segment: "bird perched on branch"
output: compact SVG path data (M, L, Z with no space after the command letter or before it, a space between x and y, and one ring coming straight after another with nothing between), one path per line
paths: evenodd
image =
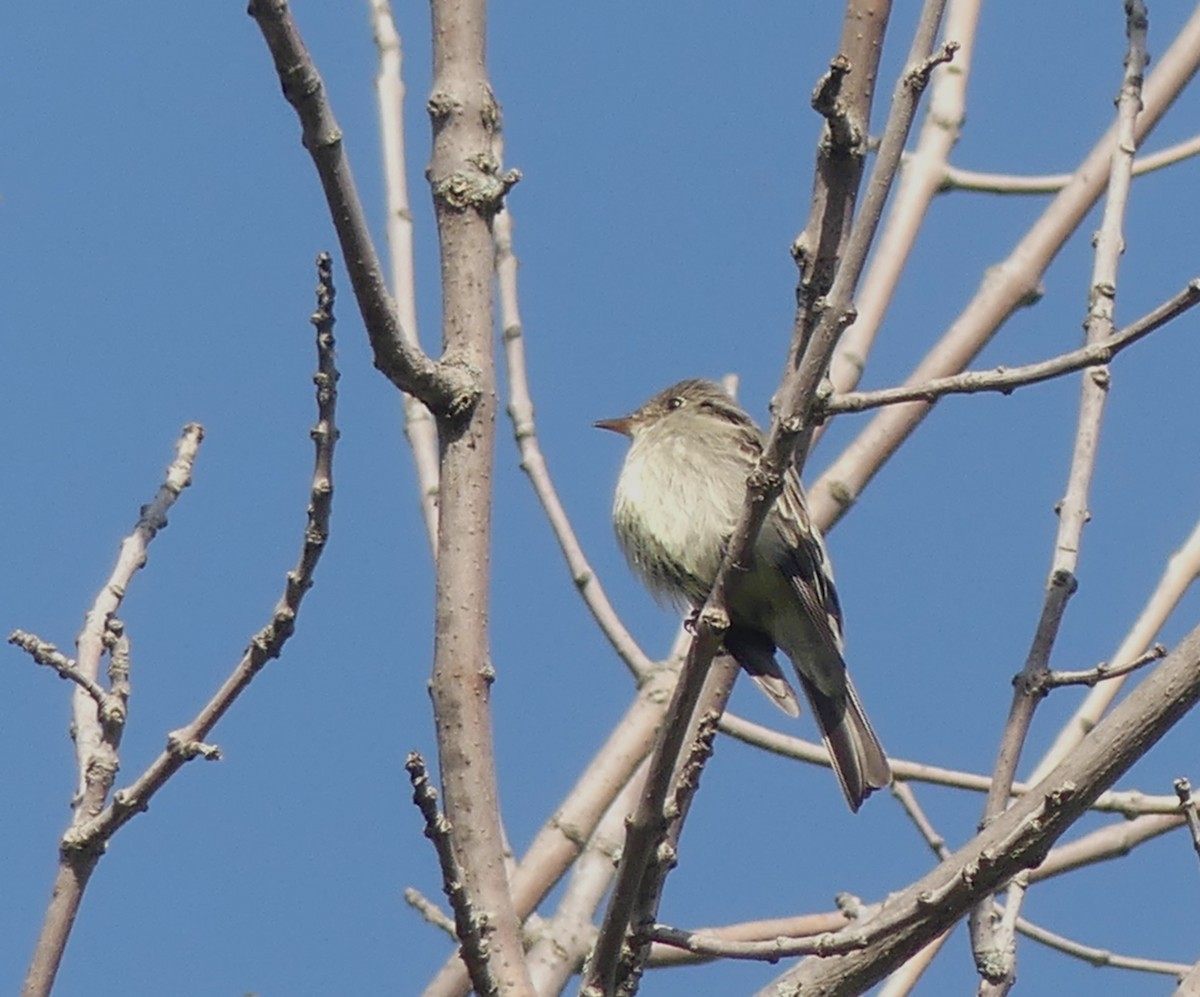
M613 516L618 541L630 565L656 597L701 608L709 594L743 506L747 481L763 451L763 435L752 419L721 387L710 381L692 378L667 388L626 417L598 421L595 426L621 433L632 440L616 486ZM819 531L811 522L797 474L789 468L782 491L768 515L727 608L731 624L724 637L725 649L781 709L791 716L800 714L799 701L775 658L776 647L782 649L794 667L851 810L856 811L870 793L891 783L889 762L865 714L843 659L842 617L828 556Z

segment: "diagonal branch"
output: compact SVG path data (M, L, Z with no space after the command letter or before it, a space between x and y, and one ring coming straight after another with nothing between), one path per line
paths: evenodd
M1074 174L1071 182L1057 195L1004 261L990 268L972 300L910 376L909 383L918 384L961 371L984 348L1009 315L1032 298L1043 273L1104 191L1116 133L1115 124L1101 137ZM927 402L911 402L881 410L808 490L810 510L817 526L825 531L852 505L875 474L915 430L931 409ZM1146 81L1143 94L1144 108L1135 125L1138 144L1152 131L1200 65L1200 7L1190 17Z
M36 664L51 668L62 678L75 683L93 700L97 709L103 711L108 700L108 693L96 680L84 674L79 668L76 662L62 653L55 645L44 641L34 635L18 629L13 631L8 638L8 643L19 647L32 657Z
M914 151L904 157L904 166L890 201L887 216L855 300L858 317L839 342L830 365L830 381L838 392L849 392L857 385L896 287L945 172L947 160L960 135L966 112L966 94L982 0L949 0L946 12L944 36L955 40L961 46L952 63L933 74L926 111Z
M933 402L949 394L967 394L992 391L1008 394L1017 388L1043 382L1070 373L1106 364L1121 351L1190 309L1200 301L1200 278L1192 280L1179 292L1145 315L1107 339L1089 343L1077 349L1045 361L1014 367L998 367L990 371L969 371L920 383L878 390L837 394L820 403L820 415L863 411L884 406L913 401Z
M434 845L442 872L443 888L454 913L454 933L462 946L462 958L470 975L476 993L481 997L498 997L499 989L488 962L488 925L486 915L477 910L465 885L465 878L453 847L453 825L437 809L437 790L431 785L426 763L419 753L410 751L405 764L413 789L413 802L419 807L425 822L425 835Z
M784 473L809 425L808 410L837 339L850 314L849 305L915 113L917 99L935 63L930 59L944 0L926 0L904 74L899 82L867 191L866 202L846 242L844 255L826 302L824 294L813 298L808 280L821 274L813 266L815 245L802 238L796 257L803 273L791 349L799 364L787 375L777 397L778 409L759 463L748 484L746 500L709 598L696 617L696 630L647 778L647 789L630 823L629 840L581 993L588 996L614 993L618 957L654 845L667 830L662 808L684 738L687 722L699 704L706 713L710 704L701 701L702 682L729 622L725 606L737 579L729 565L744 562L782 485ZM852 3L846 21L868 56L877 57L887 13L886 7L866 31ZM844 209L853 196L838 204L814 202L814 218L829 220L824 212ZM870 93L865 80L858 81L867 102L855 108L865 122ZM642 917L651 921L657 901L637 904ZM634 989L638 962L636 953L631 963ZM649 944L637 945L643 960Z
M862 993L1022 869L1034 868L1098 795L1114 783L1200 700L1200 630L1197 626L1154 671L1093 730L1086 743L954 855L891 899L877 916L888 928L867 948L831 959L807 959L768 986L761 994L785 997L808 993L841 994Z
M101 658L111 643L115 617L135 573L146 564L148 545L167 523L167 513L189 483L204 430L198 423L186 424L176 447L176 456L153 500L143 508L131 534L122 542L115 567L85 617L85 624L77 640L78 656L73 665L77 687L72 699L74 737L79 781L74 799L72 823L60 845L59 863L51 897L22 990L23 997L44 997L50 993L88 881L103 851L103 843L77 848L72 839L103 808L118 769L117 744L120 730L107 720L95 693L100 692L106 707L111 695L104 692L98 681Z
M437 362L422 352L411 334L403 329L394 303L390 297L342 141L342 134L326 95L323 82L284 0L249 0L248 13L256 21L270 51L286 98L300 119L304 145L314 161L362 317L372 345L375 365L394 385L422 400L434 413L458 415L472 408L481 389L467 366L448 358Z
M252 637L240 661L213 697L186 726L169 733L166 748L130 786L115 793L112 802L93 819L72 829L64 840L64 848L83 851L101 847L124 825L147 808L151 799L184 764L196 757L219 759L219 750L205 740L225 713L269 661L278 657L293 632L303 598L312 586L314 573L328 539L333 490L332 460L339 433L335 423L338 373L334 360L332 263L327 253L318 257L318 305L310 320L316 328L318 363L315 379L318 419L311 432L315 448L314 465L302 545L297 565L286 576L284 590L267 625Z

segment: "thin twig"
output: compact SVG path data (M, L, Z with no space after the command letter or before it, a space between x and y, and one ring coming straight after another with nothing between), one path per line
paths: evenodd
M454 919L448 915L432 900L414 887L407 887L404 891L404 898L407 903L422 916L424 920L443 931L457 944L458 940Z
M1059 174L1038 176L991 173L969 170L947 165L940 186L940 190L960 190L1007 195L1051 194L1061 190L1072 178L1072 174ZM1133 176L1137 177L1173 165L1200 154L1200 134L1157 152L1134 159Z
M1200 857L1200 814L1198 814L1197 802L1193 796L1190 782L1185 776L1175 780L1173 785L1179 801L1180 810L1184 817L1192 840L1193 847Z
M386 205L386 236L390 260L391 289L399 322L397 333L412 349L420 349L420 337L416 309L415 272L412 217L407 186L407 167L405 151L403 57L401 37L396 28L389 0L370 0L370 19L379 59L376 81ZM431 547L436 557L439 482L440 476L436 428L432 414L422 401L408 392L402 392L405 432L413 457L419 490L420 505Z
M75 661L65 655L53 644L42 640L37 636L18 629L13 631L8 638L8 643L19 647L32 657L36 664L51 668L62 678L75 683L91 697L98 709L103 710L108 697L106 690L97 682L80 671Z
M120 715L118 724L108 708L114 694L105 694L98 681L101 656L113 646L115 616L137 571L146 565L148 545L167 524L167 514L183 490L190 485L193 467L204 433L200 424L186 424L176 445L176 454L154 499L141 509L141 514L130 535L122 542L115 567L87 614L77 641L78 655L72 665L76 687L72 697L73 729L79 783L73 799L72 822L60 843L60 854L55 883L23 988L23 997L45 997L50 993L86 886L103 851L103 841L77 840L81 830L102 811L119 767L117 750L125 709L124 698L118 699Z
M596 623L619 657L639 680L649 677L654 665L621 621L583 549L560 500L538 441L534 406L528 382L524 345L524 331L520 313L517 276L519 266L513 245L513 220L507 208L497 215L493 223L497 278L508 387L508 411L520 457L520 466L528 477L566 561L576 588Z
M461 944L463 957L476 992L481 997L498 997L500 989L488 963L488 917L483 911L478 911L466 887L464 872L458 861L453 844L454 829L450 821L437 808L437 790L432 786L424 759L418 752L410 752L405 763L413 789L413 802L421 811L425 825L425 835L433 844L441 867L443 888L454 913L455 934Z
M1091 669L1072 671L1051 670L1041 676L1042 687L1047 690L1072 685L1082 685L1093 687L1100 682L1125 676L1165 656L1167 648L1161 644L1155 644L1147 653L1122 664L1102 663Z
M1198 522L1182 546L1170 556L1159 581L1136 620L1110 660L1117 665L1135 659L1143 653L1200 573L1200 522ZM1059 733L1050 749L1039 762L1030 777L1031 782L1038 781L1073 750L1104 714L1123 686L1125 677L1119 677L1094 687Z
M898 800L907 815L935 856L940 862L950 858L951 853L943 837L938 833L920 805L910 786L906 782L896 781L892 787L893 796Z
M998 367L988 371L971 371L935 379L922 383L877 390L834 395L820 403L820 415L863 411L884 406L913 401L933 402L949 394L967 394L990 391L1008 394L1017 388L1039 383L1077 371L1106 364L1121 351L1190 309L1200 301L1200 278L1192 280L1179 292L1145 315L1107 339L1089 344L1051 359L1017 367Z
M151 799L185 763L197 757L213 760L219 757L219 750L205 740L225 713L268 662L278 657L293 632L303 597L312 586L314 573L328 539L333 490L332 462L338 436L335 418L338 374L334 360L332 263L327 253L318 256L317 308L310 319L316 330L318 363L315 378L318 419L310 433L315 445L314 465L301 553L296 567L287 574L284 590L267 625L252 637L241 659L213 697L187 725L169 733L165 749L131 785L114 794L112 802L93 819L70 831L63 847L82 849L102 847L121 827L147 808Z
M1185 964L1125 955L1084 944L1046 929L1023 918L1018 918L1015 928L1023 935L1048 947L1084 961L1095 967L1117 968L1182 978L1191 968L1190 964Z
M830 765L828 754L822 745L789 735L733 714L724 714L721 723L721 731L741 741L783 757L826 767ZM945 768L907 759L893 757L889 759L896 779L987 793L992 783L991 777L983 774ZM1117 813L1129 818L1147 814L1161 815L1177 813L1178 805L1174 796L1150 795L1134 790L1124 791L1108 791L1097 797L1090 809L1102 812ZM1025 795L1037 786L1037 782L1031 779L1023 782L1014 782L1010 790L1013 796Z
M895 178L919 103L934 68L952 59L958 43L946 41L938 52L934 47L946 0L924 0L905 67L893 92L888 114L862 200L828 296L810 304L800 295L802 305L793 324L792 354L796 365L777 393L777 418L773 423L759 471L774 470L773 459L793 458L798 472L803 469L816 423L811 410L841 335L855 318L853 299Z

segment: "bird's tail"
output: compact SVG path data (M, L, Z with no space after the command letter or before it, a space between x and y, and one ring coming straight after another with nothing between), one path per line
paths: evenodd
M759 631L733 625L727 632L724 638L725 649L750 676L762 691L784 712L792 718L800 715L800 706L796 693L785 677L775 657L775 644L769 637Z
M846 674L844 695L829 696L801 674L801 685L820 728L824 745L829 753L832 765L851 810L856 812L870 793L890 785L892 778L890 764L868 719L848 674Z

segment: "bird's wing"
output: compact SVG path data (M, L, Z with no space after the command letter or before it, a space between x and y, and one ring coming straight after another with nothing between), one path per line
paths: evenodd
M781 566L788 572L794 589L821 643L841 661L843 652L843 617L833 577L831 563L821 535L812 522L798 478L794 470L789 469L770 524L781 537L784 562Z

